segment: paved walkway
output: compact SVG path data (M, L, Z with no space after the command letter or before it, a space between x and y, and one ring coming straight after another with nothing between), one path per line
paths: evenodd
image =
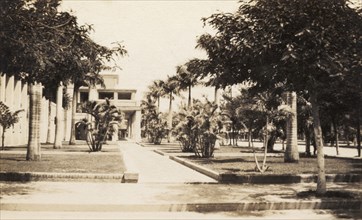
M258 218L277 219L338 219L337 213L312 209L327 207L340 207L342 216L356 218L360 213L360 203L358 199L350 200L325 201L316 198L304 199L296 199L296 192L304 191L315 188L315 184L266 185L188 184L165 184L147 183L139 184L99 183L32 182L28 183L16 183L0 182L1 192L1 219L125 219L212 219ZM360 184L333 184L328 185L329 190L342 190L353 191L362 194Z
M143 147L135 143L127 142L119 142L119 146L123 155L127 167L129 171L139 172L139 176L138 183L191 183L195 182L202 183L216 183L217 181L211 178L191 169L184 166L172 160L167 157L160 155L152 151L151 149Z

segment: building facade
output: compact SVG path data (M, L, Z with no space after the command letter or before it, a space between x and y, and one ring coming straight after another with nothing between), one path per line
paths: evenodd
M114 105L123 112L125 117L122 122L116 125L114 123L113 127L115 130L111 140L130 139L137 141L141 141L141 111L140 102L135 99L137 90L131 89L123 89L118 87L119 79L118 75L112 74L102 74L105 84L105 88L98 86L94 88L84 87L80 87L77 101L78 106L87 101L92 101L103 102L108 98L113 106ZM76 138L78 135L78 139L84 139L84 128L81 126L76 126ZM84 118L90 117L86 113L82 113L80 109L78 108L76 116L76 120L80 121Z
M125 114L125 119L120 124L113 124L113 127L116 131L112 137L111 140L128 139L139 141L141 138L141 111L140 102L135 100L136 90L130 89L122 89L118 87L119 76L115 74L102 74L106 86L105 88L97 87L93 88L81 87L79 91L77 103L81 104L83 102L90 100L101 102L107 98ZM5 137L5 146L13 146L26 145L28 140L29 107L28 85L12 77L4 75L0 77L0 100L8 106L11 111L24 110L19 116L19 122L12 127L6 130ZM55 134L55 120L56 104L48 100L43 97L42 101L41 126L41 143L54 142ZM63 109L64 118L63 116L64 130L63 141L69 141L72 122L71 115L71 107L68 109ZM84 118L90 117L86 114L79 111L76 114L77 123ZM78 130L76 130L76 138L83 140L81 128L78 126ZM65 89L71 98L73 94L73 86L69 85ZM2 142L0 134L0 143ZM0 125L0 133L2 129Z

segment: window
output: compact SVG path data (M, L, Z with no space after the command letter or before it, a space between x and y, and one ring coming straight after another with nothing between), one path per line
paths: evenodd
M82 104L88 101L89 99L89 92L80 92L79 95L79 102L77 104L76 112L78 113L82 113Z
M106 98L110 99L114 99L114 93L112 92L99 92L99 99L106 99Z
M83 103L89 100L89 93L87 92L80 92L80 103Z
M131 100L132 94L133 93L129 93L121 92L123 93L118 93L118 99L121 100Z

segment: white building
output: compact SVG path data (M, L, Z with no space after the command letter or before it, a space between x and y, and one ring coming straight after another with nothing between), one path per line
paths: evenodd
M125 120L116 127L120 130L113 135L112 140L117 140L121 138L125 138L137 141L141 140L141 111L140 102L135 99L137 90L129 89L122 89L118 87L119 77L115 74L102 74L106 87L102 88L98 86L94 88L81 87L78 96L78 104L88 100L103 101L107 98L116 106L125 113ZM12 128L6 130L5 137L5 146L13 146L26 145L28 140L29 105L28 86L20 81L16 80L14 76L11 77L4 75L0 77L0 101L4 102L12 111L23 109L24 111L20 113L20 121ZM46 143L48 130L50 128L50 136L48 139L53 143L55 136L55 125L54 121L56 109L55 103L51 103L50 118L49 115L49 101L43 97L42 103L41 124L41 142ZM69 141L70 137L71 119L71 108L64 110L64 141ZM88 117L86 113L77 112L76 116L77 122ZM73 91L73 87L67 85L66 92L72 97ZM83 131L76 130L77 138L82 138L79 134ZM51 127L48 126L49 119ZM0 136L0 144L1 142L1 134ZM0 133L2 128L0 127Z

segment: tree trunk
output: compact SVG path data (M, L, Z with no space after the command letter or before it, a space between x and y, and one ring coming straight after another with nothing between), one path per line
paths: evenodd
M252 130L250 127L248 130L248 146L250 149L252 142Z
M75 145L76 143L75 133L76 131L75 125L76 123L76 118L77 102L78 93L79 87L78 89L75 85L74 88L72 101L72 104L71 127L69 144L71 145Z
M168 123L168 129L169 129L168 133L168 137L167 139L169 144L170 142L171 137L172 121L172 92L170 93L169 108Z
M347 143L347 147L351 147L350 146L349 138L350 134L348 126L348 124L345 129L345 138Z
M309 126L305 126L305 138L306 148L305 152L307 156L311 156L310 145L311 147L311 139L310 130Z
M357 121L357 143L358 157L361 157L361 126L359 118Z
M267 148L268 140L269 139L268 136L268 134L269 136L268 131L269 118L270 117L266 116L266 123L265 128L264 143L264 148Z
M287 95L287 103L291 108L291 114L288 118L287 125L287 142L286 149L284 155L284 162L298 163L299 161L299 155L297 139L297 102L296 93L294 92L288 92Z
M218 88L219 87L215 87L214 96L214 101L217 106L218 106L218 110L220 107L219 105L221 104L219 103L220 101L220 92Z
M271 133L267 143L267 152L269 153L274 152L274 147L276 139L276 135L275 133Z
M357 145L358 157L361 157L361 103L362 105L361 100L361 96L358 101L357 108L357 130L356 128L357 132ZM360 76L360 80L361 82L361 78Z
M188 90L188 108L190 109L192 105L191 90L192 89L191 86L191 84L188 88L189 92Z
M52 107L51 102L52 104L51 99L49 99L48 104L48 123L47 138L46 143L53 143L53 140L51 138L52 128L51 130L52 124L52 119L51 108L52 110L51 105Z
M332 122L334 134L335 139L336 155L339 155L339 137L338 132L337 125L335 121L335 118Z
M311 92L310 97L312 108L313 122L314 134L315 142L317 149L317 154L318 174L317 187L316 191L317 195L324 195L326 192L326 184L325 169L325 165L323 147L322 129L321 129L319 113L319 105L317 99L316 94L312 93Z
M160 96L158 96L157 99L157 112L161 111L160 110Z
M61 85L59 85L57 90L56 103L56 122L55 135L54 148L57 149L62 148L62 144L64 133L64 122L63 117L64 119L64 114L62 106L63 100L63 86Z
M2 132L2 150L4 150L4 146L5 132L5 127L3 127Z
M37 161L41 160L41 156L40 133L40 126L41 110L42 92L42 88L41 84L36 83L36 84L31 83L29 86L30 103L29 104L29 133L27 151L26 160L30 160Z

